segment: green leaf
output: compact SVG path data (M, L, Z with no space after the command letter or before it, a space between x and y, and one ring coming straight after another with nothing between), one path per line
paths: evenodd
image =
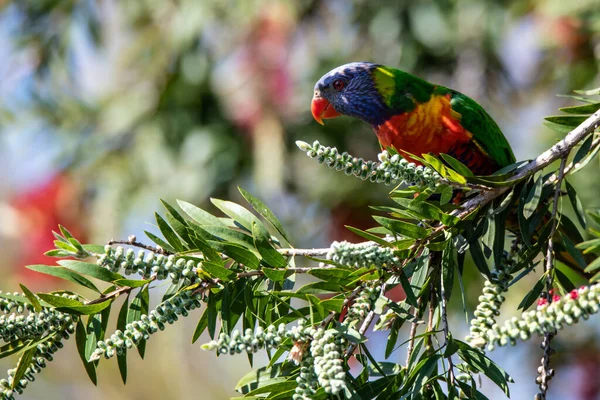
M292 371L297 368L291 363L277 363L270 367L265 367L250 371L239 380L234 389L238 392L243 394L247 394L253 390L270 385L277 379L284 378Z
M141 280L125 279L118 279L113 282L117 286L121 287L125 287L136 288L141 287L148 283L152 282L152 279Z
M287 242L290 243L287 235L282 226L280 222L277 218L265 204L260 200L251 195L250 193L239 187L238 188L242 195L252 206L256 211L268 221Z
M208 225L221 226L225 226L220 219L205 211L187 202L181 200L177 200L179 207L189 216L201 226Z
M246 229L247 231L252 232L252 224L255 223L262 229L266 231L266 229L257 217L245 208L238 204L230 201L226 201L218 199L210 198L211 202L225 214L234 220L238 224L242 227Z
M86 315L95 314L110 306L111 301L107 300L100 303L86 305L78 301L55 295L43 293L39 293L38 296L44 301L57 309L57 310L78 315Z
M87 374L93 384L97 386L97 382L96 365L94 362L88 362L88 358L86 356L86 341L87 333L83 321L79 319L76 326L76 332L75 336L76 340L76 345L81 361L82 361Z
M152 233L148 231L144 231L145 234L155 243L159 246L166 251L170 253L175 253L177 252L174 247L162 239Z
M511 377L480 351L470 348L470 346L465 343L455 340L459 348L458 352L461 359L474 369L483 373L494 382L497 386L501 388L506 395L510 398L508 382L513 382Z
M86 329L87 335L85 345L85 361L89 360L96 348L98 341L104 340L110 314L111 307L103 309L101 313L90 315L88 318ZM100 362L96 361L93 364L97 366Z
M393 219L377 216L372 216L376 221L393 232L404 236L416 239L421 239L427 237L428 233L428 230L415 224Z
M186 250L186 248L176 233L170 225L157 213L155 213L155 218L157 222L158 227L164 237L171 246L178 252L182 252Z
M187 221L170 205L165 201L161 199L160 201L167 210L166 218L169 224L177 234L182 240L189 244L191 243L190 234Z
M592 272L597 270L600 269L600 257L598 258L597 258L593 261L586 267L585 272Z
M551 123L574 128L578 126L586 120L590 115L558 115L556 116L550 116L543 118L547 121Z
M286 276L286 274L291 274L291 272L284 269L263 268L262 270L264 274L267 278L273 282L281 282L285 280Z
M148 314L149 306L149 286L146 286L138 292L131 304L127 313L127 324L140 320L142 314ZM145 351L145 344L146 342L143 338L137 347L139 355L143 360Z
M75 272L65 268L57 266L41 265L30 265L25 267L26 268L37 272L57 277L74 283L88 288L100 294L100 291L91 281Z
M43 337L34 341L28 340L17 339L6 344L0 347L0 359L5 358L14 354L26 351L33 348L37 348L37 344L38 345L46 341L57 334L51 334Z
M595 89L587 90L574 90L574 92L580 94L588 96L592 96L600 94L600 88L593 88Z
M570 183L566 180L564 180L568 196L576 215L579 222L583 228L583 229L587 229L587 225L585 216L585 212L583 208L582 204L575 190Z
M14 390L20 382L24 376L28 367L31 365L31 362L38 348L33 347L25 351L21 357L18 362L13 380L11 387Z
M393 198L393 200L402 206L416 213L425 219L431 219L442 222L445 226L453 226L461 220L458 217L445 213L439 208L434 205L424 201L416 202L410 199L400 198Z
M546 274L543 274L534 286L523 299L519 304L518 309L522 309L524 310L528 309L531 305L539 299L541 294L543 290L546 279Z
M264 262L270 267L281 268L286 266L286 260L272 245L270 241L270 235L262 227L262 230L256 222L252 222L251 230L254 239L254 243Z
M234 260L251 269L258 269L259 265L259 259L254 253L247 249L241 246L231 243L225 243L214 241L210 241L211 246L228 256Z
M346 228L357 235L362 237L363 238L381 245L387 247L391 247L391 244L384 239L376 235L347 225L345 225Z
M540 175L535 182L529 191L527 196L525 199L525 203L523 209L523 214L526 219L529 219L537 209L540 199L542 191L543 182L542 180L542 176Z
M456 267L455 250L450 239L447 243L446 247L442 253L442 258L441 262L442 272L441 277L444 290L445 297L448 302L451 296L454 280L454 271Z
M239 230L233 229L228 227L214 226L204 226L202 229L206 232L212 236L206 239L209 244L213 244L213 239L218 239L245 247L249 250L254 251L255 247L253 237ZM219 248L214 248L217 250Z
M569 126L567 126L560 124L555 123L553 122L545 121L544 120L543 125L556 132L563 134L567 134L573 129Z
M215 278L220 279L226 282L230 281L236 278L237 274L229 269L225 268L219 264L207 261L202 263L202 269Z
M208 308L206 308L198 322L192 337L192 344L196 342L201 335L208 326Z
M129 294L125 299L123 303L119 312L117 321L116 328L122 332L125 332L126 327L127 323L128 312L129 298ZM117 354L117 359L120 375L122 380L124 384L126 384L127 378L127 353L126 351L121 354Z
M465 177L470 177L474 176L474 175L470 169L465 165L461 162L448 154L440 154L440 155L445 162L450 165L450 167L457 171L459 174Z
M106 268L94 264L76 260L59 260L58 264L70 270L86 275L93 277L102 281L109 282L113 282L120 279L125 279L122 275L110 271Z
M491 279L491 275L489 267L478 242L474 241L474 242L470 243L469 248L470 253L477 268L481 273L489 279Z
M27 298L34 308L35 312L40 312L42 311L42 307L36 295L28 289L25 285L21 284L20 285L20 286L24 294Z

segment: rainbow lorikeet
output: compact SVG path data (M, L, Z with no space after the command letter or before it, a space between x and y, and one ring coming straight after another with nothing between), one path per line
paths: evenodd
M323 119L346 115L359 118L372 125L382 148L393 148L409 160L420 163L410 155L420 156L427 153L440 154L449 154L463 163L476 175L489 175L508 165L515 163L515 158L509 143L496 123L478 103L466 95L446 87L433 84L400 70L369 62L356 62L343 65L324 75L315 85L311 108L312 114L316 121L322 124ZM580 270L582 266L566 251L561 237L555 237L557 259ZM507 219L507 229L516 232L520 228L514 209ZM566 235L566 231L559 226L559 233Z
M325 75L316 83L311 108L314 118L322 125L322 119L346 115L359 118L372 125L382 148L393 147L411 161L410 154L420 156L425 153L448 154L462 162L476 175L488 175L516 161L508 142L495 122L479 104L464 94L445 87L436 85L399 70L369 62L355 62L338 67Z

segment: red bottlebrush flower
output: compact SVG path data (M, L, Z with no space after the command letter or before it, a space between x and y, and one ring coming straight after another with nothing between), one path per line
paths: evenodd
M554 295L554 289L550 289L548 292L549 295L552 296Z
M561 296L557 295L553 295L552 297L552 301L555 302L560 300L561 298Z
M538 307L540 307L544 305L548 304L548 300L545 298L540 298L537 303Z
M578 298L579 295L577 290L575 289L571 291L568 296L572 299L574 300Z

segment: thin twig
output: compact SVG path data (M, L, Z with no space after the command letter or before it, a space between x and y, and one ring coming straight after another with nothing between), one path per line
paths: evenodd
M557 215L558 211L558 205L562 181L564 178L567 155L562 157L558 173L558 177L554 194L553 204L551 216L552 220L551 232L548 241L545 266L546 278L546 299L550 304L552 301L553 276L554 260L553 237L556 231L558 223ZM551 341L557 332L547 332L544 336L541 347L544 353L542 359L540 368L538 370L539 375L536 381L538 382L540 390L537 397L538 399L542 400L546 399L546 393L548 388L548 384L553 375L553 370L549 368L550 362L550 358L553 352L551 345Z
M600 110L593 114L577 127L567 134L565 138L560 141L523 167L519 169L517 173L509 182L517 183L526 177L542 169L551 163L568 155L571 150L582 140L600 126ZM486 191L462 204L462 210L471 210L484 205L506 192L514 185L508 185L496 189L492 191ZM456 210L451 214L455 215L460 212Z
M303 249L287 248L278 249L279 253L284 256L307 256L312 257L321 256L325 256L332 250L329 248L323 248Z
M84 302L85 305L91 305L101 303L110 299L115 298L122 294L128 293L135 288L127 286L123 286L116 289L106 294L101 294L98 298ZM153 281L157 277L153 276L148 280Z
M136 235L130 235L127 240L116 240L112 239L107 242L108 245L121 244L128 245L148 250L158 254L168 255L173 254L159 246L152 246L136 241Z
M410 364L410 358L415 347L415 337L417 334L417 330L418 322L416 317L422 302L420 296L417 300L417 307L413 307L413 313L415 314L415 318L410 326L410 333L408 337L408 347L406 351L406 365Z

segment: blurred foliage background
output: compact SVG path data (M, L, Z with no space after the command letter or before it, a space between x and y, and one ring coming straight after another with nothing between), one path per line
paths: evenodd
M333 240L355 240L343 226L370 227L370 205L386 203L386 191L319 167L295 148L295 140L315 140L372 160L380 149L368 125L344 117L320 126L311 119L309 108L314 82L329 69L350 61L368 60L396 67L463 92L478 100L500 124L520 159L532 158L559 138L540 121L571 101L555 95L599 85L600 11L596 0L495 1L461 0L375 2L364 0L345 1L109 0L0 0L0 272L3 291L15 290L20 280L35 290L56 289L63 283L26 272L22 265L51 262L41 254L52 247L52 232L60 222L83 241L102 243L155 228L145 224L160 207L159 199L182 199L206 207L209 196L239 200L238 184L264 200L282 220L297 247L323 247ZM190 320L156 338L143 361L131 363L128 386L122 387L115 363L102 364L99 389L89 384L73 348L72 357L61 357L22 398L93 399L228 398L237 379L249 368L245 357L215 359L189 343L194 321ZM562 339L556 363L563 364L552 384L552 399L600 399L600 353L597 342L600 324L595 320L571 329ZM512 390L519 399L534 395L535 370L540 354L534 341L491 354L517 381ZM600 184L596 162L573 181L587 209L600 207ZM477 297L481 282L474 276L466 294ZM458 306L453 326L465 323ZM376 336L370 346L377 348Z

